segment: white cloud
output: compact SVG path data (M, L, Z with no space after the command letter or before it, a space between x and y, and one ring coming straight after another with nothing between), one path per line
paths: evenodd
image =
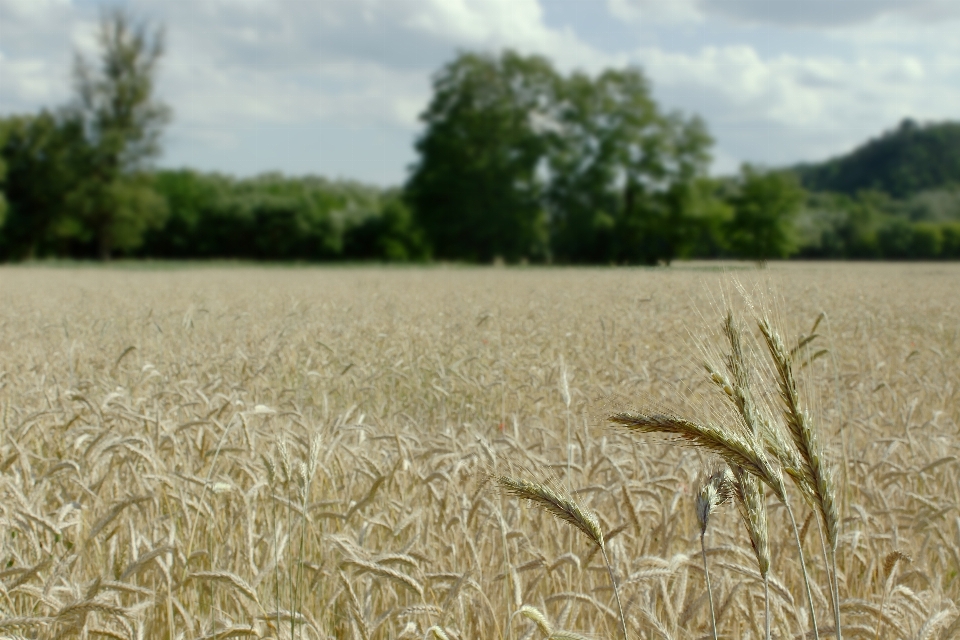
M249 150L265 127L301 127L304 132L358 130L368 139L396 139L390 134L372 133L382 129L406 132L403 156L410 158L419 116L430 98L430 75L462 49L497 51L505 47L547 55L561 65L600 69L610 58L585 45L571 30L547 28L539 0L197 0L186 2L164 0L130 0L125 4L134 14L166 26L167 52L160 66L159 95L173 107L175 118L168 135L174 149L203 139L218 149L234 149L233 156L224 156L225 171L238 164L235 155ZM70 69L74 50L93 55L99 7L79 0L0 0L0 114L62 104L70 99ZM336 157L337 151L324 148L325 155ZM403 174L402 161L395 174ZM191 164L188 157L176 161Z
M64 98L67 93L64 89L64 78L58 77L60 69L56 68L42 60L31 59L23 60L7 60L5 55L0 54L0 65L2 65L2 82L6 87L0 93L6 103L9 98L11 106L27 109L37 104L48 104L58 102Z
M607 8L611 15L624 22L631 23L638 23L642 21L661 22L699 22L703 20L703 16L697 5L697 0L671 0L667 2L660 0L607 0Z
M766 0L700 0L701 10L706 13L755 24L768 24L784 26L825 27L866 24L880 17L896 17L922 23L960 18L960 4L953 0L855 0L840 2L833 0L774 1Z
M273 122L306 121L317 117L352 123L365 119L413 128L429 97L429 76L459 49L498 50L505 47L548 55L560 64L601 68L609 59L583 44L572 32L547 29L538 0L325 0L321 2L284 1L229 3L219 0L196 0L190 3L170 3L165 0L141 0L137 6L146 14L156 15L169 25L169 54L164 63L164 85L180 97L177 114L192 121L215 121L230 116Z
M705 48L695 54L673 53L653 48L637 51L660 95L667 96L672 103L689 105L705 115L719 143L721 157L732 158L778 164L821 158L843 152L909 115L924 121L954 118L953 105L960 103L960 85L950 80L959 69L933 65L916 57L894 53L865 55L854 57L777 55L765 58L747 44Z
M719 17L736 23L810 28L841 27L866 24L883 17L894 17L920 23L936 23L946 20L960 19L960 2L952 0L674 0L668 3L655 0L608 0L608 9L613 16L626 22L638 22L642 20L665 21L702 21Z
M358 172L355 177L399 181L413 156L412 141L418 129L417 117L430 99L430 76L459 50L497 51L506 48L546 55L563 71L640 64L650 77L661 105L703 115L717 139L717 167L728 170L744 160L781 164L839 153L908 115L921 119L947 119L960 101L960 43L954 36L960 3L955 0L625 0L579 0L600 6L592 31L573 21L569 27L552 24L549 12L565 0L128 0L126 7L167 27L168 52L161 64L159 93L174 109L169 162L210 168L250 171L264 155L266 137L286 131L266 168L308 170L316 153L325 172ZM60 105L70 98L70 66L74 50L94 51L98 7L87 0L0 0L0 114ZM618 21L638 30L645 47L604 41L604 32ZM284 156L289 140L303 148L298 158ZM364 155L377 167L364 174ZM338 158L351 160L337 170ZM385 158L397 165L392 174Z

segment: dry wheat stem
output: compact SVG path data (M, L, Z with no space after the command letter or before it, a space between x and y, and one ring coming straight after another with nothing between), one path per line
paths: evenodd
M596 516L570 496L545 484L507 476L501 475L495 477L499 485L509 494L528 501L563 521L573 525L595 544L602 554L614 592L618 607L620 622L624 640L628 639L625 619L619 593L619 588L607 554L603 534Z
M695 503L695 508L700 527L700 541L702 558L711 619L711 624L714 640L718 640L717 623L704 540L711 514L720 506L730 500L734 492L732 475L729 469L725 468L711 474L701 485Z
M741 466L732 467L734 479L733 485L741 518L748 533L764 583L765 593L764 601L765 639L770 639L769 594L768 574L770 563L768 539L768 523L762 485L752 475L745 473ZM727 358L727 365L734 382L721 387L730 390L727 395L733 402L751 433L756 437L763 438L770 430L769 425L760 419L752 399L750 375L743 349L740 329L734 319L732 311L728 311L723 328L729 343L731 351ZM715 382L724 382L718 373L711 376Z
M792 366L792 358L779 335L765 318L757 321L776 368L784 410L784 417L794 445L799 453L802 465L801 469L813 491L814 502L826 528L830 563L827 568L830 579L830 589L837 639L842 640L838 579L835 556L838 539L839 518L836 507L832 474L825 464L814 433L802 408ZM805 343L801 340L795 351L800 349ZM812 340L812 332L805 340Z
M716 453L722 457L732 466L739 466L765 482L785 506L790 518L798 551L814 638L820 639L812 593L796 522L779 472L768 463L763 453L757 448L756 444L732 432L699 424L687 419L665 413L639 412L616 414L607 418L611 423L641 433L659 433L679 436L682 440Z

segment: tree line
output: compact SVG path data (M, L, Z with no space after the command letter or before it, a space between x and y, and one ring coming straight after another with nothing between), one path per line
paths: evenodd
M108 259L112 256L324 261L337 260L507 262L610 264L667 264L676 259L734 257L761 261L792 256L816 258L960 258L960 197L948 189L895 198L875 189L847 194L804 190L801 180L832 174L810 170L765 170L745 165L736 176L713 178L707 172L713 142L701 118L663 110L653 99L649 83L639 68L561 74L546 58L507 51L497 55L462 52L433 77L433 96L422 117L424 129L416 143L417 159L404 186L394 189L380 189L350 182L270 174L244 179L189 170L156 170L149 164L160 152L160 135L172 111L155 96L154 79L163 48L162 32L117 11L104 14L99 31L101 58L96 65L78 56L74 69L75 99L61 109L0 119L0 258L7 260L53 257Z

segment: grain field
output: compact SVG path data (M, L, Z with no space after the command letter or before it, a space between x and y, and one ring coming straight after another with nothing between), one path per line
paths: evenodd
M288 638L437 639L616 638L624 634L610 574L617 584L629 638L695 639L717 637L764 639L764 610L768 605L771 638L811 637L810 600L823 638L835 635L830 578L816 513L789 485L811 587L808 599L786 510L769 494L769 601L749 537L734 505L698 501L701 481L722 463L712 453L610 428L606 416L646 402L718 417L719 393L700 361L722 345L722 323L728 304L742 314L745 340L763 346L741 292L765 292L785 341L796 341L823 314L801 384L836 486L838 525L835 563L844 638L946 639L960 635L960 264L791 264L720 271L709 265L681 265L666 269L269 268L225 267L96 268L12 267L0 268L0 637L164 639ZM510 476L544 482L595 515L603 544L587 519L575 527L501 489L496 479Z

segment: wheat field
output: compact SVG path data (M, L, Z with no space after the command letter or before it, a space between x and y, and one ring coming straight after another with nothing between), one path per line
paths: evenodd
M490 477L503 472L542 479L571 493L596 515L620 592L629 638L712 638L695 500L698 480L718 464L713 456L654 437L636 438L606 426L605 413L644 400L705 412L715 392L698 360L719 331L724 304L759 288L779 294L776 311L785 338L796 339L823 312L817 358L804 369L804 386L837 480L840 526L837 559L843 635L848 638L960 638L960 264L789 264L757 269L693 264L657 269L119 267L103 268L6 267L0 270L0 637L189 639L262 638L620 638L620 619L604 560L576 529L498 489ZM763 589L748 537L733 506L720 506L704 538L720 638L763 638ZM770 499L770 612L773 638L809 637L807 601L784 510ZM832 637L829 585L813 512L797 498L796 511L822 637Z

